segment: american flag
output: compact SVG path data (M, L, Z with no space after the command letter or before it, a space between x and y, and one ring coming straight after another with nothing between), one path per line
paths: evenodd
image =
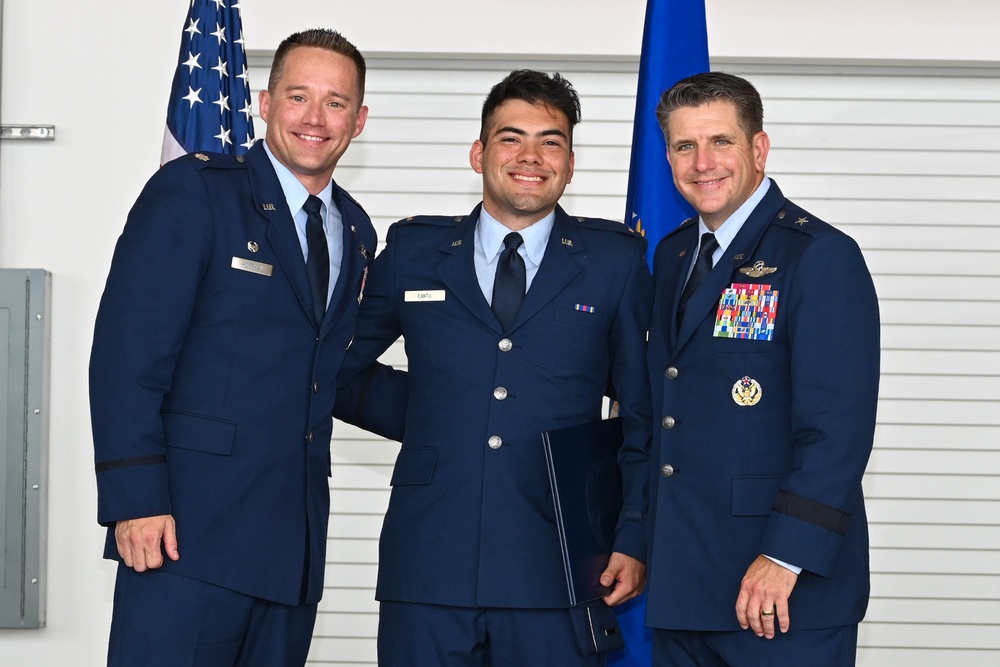
M254 142L253 116L239 0L192 0L182 35L180 53L171 91L160 164L187 153L201 150L235 154L243 154Z

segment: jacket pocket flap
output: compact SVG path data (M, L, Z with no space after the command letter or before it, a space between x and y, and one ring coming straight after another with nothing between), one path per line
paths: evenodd
M161 413L166 446L221 455L231 454L236 432L236 424L229 421L195 414L165 411Z

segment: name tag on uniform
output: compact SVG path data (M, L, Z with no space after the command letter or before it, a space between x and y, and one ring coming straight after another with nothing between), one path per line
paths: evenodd
M231 264L232 268L265 276L271 276L273 271L273 265L233 256Z
M404 302L437 302L445 300L445 290L408 290L404 292Z

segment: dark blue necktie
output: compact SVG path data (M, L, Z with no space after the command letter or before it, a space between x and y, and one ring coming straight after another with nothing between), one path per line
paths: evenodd
M318 325L322 322L326 309L330 271L330 259L326 235L324 231L321 213L321 199L311 194L303 206L303 210L307 212L306 234L308 250L306 266L312 296L315 320Z
M678 310L678 323L682 322L688 300L711 271L713 262L712 255L719 246L712 232L708 232L702 235L700 242L700 248L690 277L683 292Z
M519 310L526 291L526 272L524 260L517 251L518 247L522 245L523 241L519 233L511 232L504 239L504 249L500 255L496 271L491 305L494 312L505 330L509 328Z

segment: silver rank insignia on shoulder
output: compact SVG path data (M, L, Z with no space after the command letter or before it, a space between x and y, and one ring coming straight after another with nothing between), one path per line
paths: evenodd
M258 244L254 241L249 241L247 245L247 247L249 251L254 253L258 252L259 248Z
M573 247L573 242L571 239L563 238L561 240L562 244L569 247Z
M206 161L206 162L210 160L209 156L205 155L204 153L198 152L199 153L195 153L195 157L200 160L202 161Z
M742 406L754 406L761 400L762 394L762 389L759 383L748 376L744 376L733 385L732 392L732 396L737 405Z
M266 203L262 204L262 206L265 211L275 211L276 209L275 205L271 203Z
M778 268L774 267L766 267L764 261L757 260L752 267L743 267L739 269L739 272L753 278L758 278L775 272Z
M807 217L800 217L796 222L795 224L797 224L801 226L805 224L808 220Z

